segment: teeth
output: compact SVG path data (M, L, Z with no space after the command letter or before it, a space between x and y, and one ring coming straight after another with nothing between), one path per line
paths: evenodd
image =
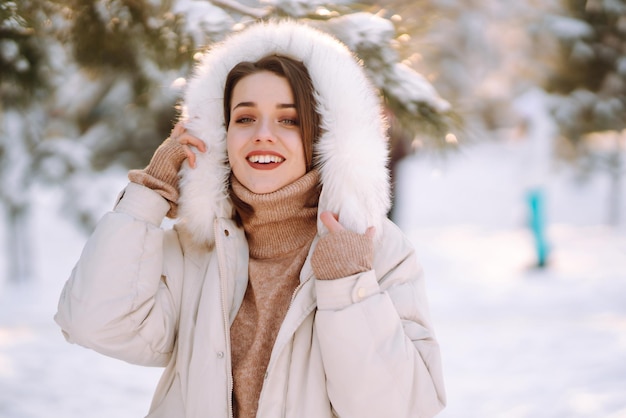
M253 155L248 158L249 161L253 163L260 163L264 164L271 163L279 163L283 162L284 159L280 157L273 155Z

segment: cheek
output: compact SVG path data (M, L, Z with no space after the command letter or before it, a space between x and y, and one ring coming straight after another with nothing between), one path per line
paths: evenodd
M226 138L227 152L227 156L229 164L232 168L237 165L237 143L235 135L229 133Z
M298 137L294 139L292 147L293 153L298 156L298 163L302 166L304 171L306 171L306 159L305 157L304 146L301 138L298 134Z

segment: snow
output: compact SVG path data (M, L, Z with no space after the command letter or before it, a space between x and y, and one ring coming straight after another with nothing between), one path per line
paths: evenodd
M201 46L205 44L207 35L212 36L225 32L235 23L228 13L221 8L214 5L210 2L179 0L173 6L172 12L176 14L181 14L185 17L185 21L186 32L192 34L195 46Z
M548 198L549 241L552 249L549 268L542 270L533 268L532 237L525 227L524 183L519 179L527 173L524 156L531 143L484 144L468 148L461 154L446 161L416 157L403 162L400 172L398 220L415 244L426 271L432 312L442 348L449 404L440 417L518 417L571 418L626 417L626 303L626 229L604 226L608 208L608 180L596 175L589 183L579 184L570 170L564 169L553 171L545 185ZM408 190L420 191L417 196L410 197ZM622 220L626 214L626 208L621 208Z
M16 59L19 55L19 46L15 41L11 40L3 39L0 43L0 56L2 56L3 60L10 63Z
M451 110L451 106L447 101L440 97L432 85L419 73L413 70L409 67L401 63L393 65L391 80L394 82L389 82L388 90L393 96L398 98L404 103L411 112L417 113L419 103L426 103L438 112L444 113Z
M384 88L387 93L401 103L412 113L418 113L419 107L424 104L433 108L438 112L445 112L450 110L450 104L442 98L426 78L407 65L398 62L399 56L393 46L397 44L396 35L396 29L392 21L381 16L366 12L356 12L333 18L326 21L313 23L322 30L332 34L363 58L366 58L368 75L374 84L380 88ZM408 34L404 34L405 39L409 39Z
M587 23L577 19L565 16L554 15L550 15L546 17L546 22L550 30L559 38L569 40L590 36L593 32L593 28Z
M336 7L353 3L353 0L338 0L330 3L325 0L261 0L260 3L272 6L277 8L290 16L297 17L302 17L311 14L319 13L324 14L326 10L324 6L331 4Z
M533 269L532 239L525 226L524 189L525 141L463 146L461 152L444 159L424 155L407 158L400 166L397 221L414 243L426 273L431 312L442 350L449 405L440 418L626 418L626 256L626 227L606 227L608 180L600 175L578 185L570 169L555 167L545 185L548 198L548 235L552 250L548 269ZM138 417L146 414L161 369L133 366L67 343L52 319L60 290L87 238L53 210L61 202L57 192L40 192L35 221L38 239L35 253L37 278L32 283L10 284L5 280L0 289L0 417L14 418L61 417ZM0 241L0 269L6 265L4 242ZM622 208L622 219L626 221L626 208ZM120 177L112 177L111 183L120 182ZM109 199L112 203L116 195L110 191Z

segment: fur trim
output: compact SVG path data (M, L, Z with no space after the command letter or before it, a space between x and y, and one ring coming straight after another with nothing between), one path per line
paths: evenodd
M223 116L223 91L226 77L231 68L241 61L254 61L272 54L284 55L302 61L309 71L315 90L324 133L314 151L321 177L322 189L319 205L319 213L328 210L339 214L339 221L347 228L362 233L371 225L381 232L384 219L390 206L386 126L377 92L367 78L359 62L343 44L327 34L293 21L255 24L214 46L204 55L188 85L185 96L182 117L189 132L207 143L207 152L198 154L196 170L185 165L181 172L179 212L184 227L190 232L196 242L210 244L214 241L213 222L216 217L232 218L232 207L227 190L230 173L226 148L226 133ZM326 228L318 220L318 228L323 234Z

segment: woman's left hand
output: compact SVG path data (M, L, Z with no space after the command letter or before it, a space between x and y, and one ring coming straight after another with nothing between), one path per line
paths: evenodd
M320 219L324 225L328 228L329 232L331 233L340 232L346 229L338 222L338 215L333 213L329 211L325 211L320 214ZM375 233L375 227L370 227L365 231L365 236L373 240Z
M374 247L373 242L375 228L369 227L363 235L345 228L338 222L338 216L330 211L320 213L321 222L328 228L329 233L321 238L313 252L311 264L316 277L323 280L336 279L367 271L372 268Z

